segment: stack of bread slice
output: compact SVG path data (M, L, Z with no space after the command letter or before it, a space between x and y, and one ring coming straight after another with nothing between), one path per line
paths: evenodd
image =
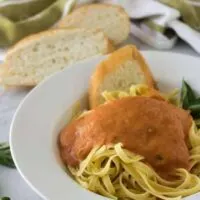
M125 11L120 6L103 4L95 4L91 5L87 5L76 9L69 15L63 18L55 29L43 32L29 36L20 41L8 51L7 55L4 62L0 68L0 81L2 85L11 86L34 86L50 75L58 71L62 70L66 67L74 63L99 54L107 54L113 51L115 44L119 44L128 37L130 29L130 24L129 19Z

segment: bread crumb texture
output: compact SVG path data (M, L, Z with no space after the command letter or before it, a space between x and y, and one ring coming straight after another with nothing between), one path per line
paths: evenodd
M126 40L130 32L130 22L129 17L123 8L117 5L101 4L93 4L89 5L86 5L79 8L78 8L69 15L68 15L62 19L59 25L61 27L65 27L72 28L76 27L85 28L90 28L90 29L94 28L102 30L114 44L119 44Z
M58 71L63 70L67 66L84 59L100 54L106 54L113 50L113 48L110 42L103 32L97 30L75 29L59 29L55 30L47 31L25 38L14 46L7 54L4 66L1 69L1 83L5 85L36 85L46 77Z

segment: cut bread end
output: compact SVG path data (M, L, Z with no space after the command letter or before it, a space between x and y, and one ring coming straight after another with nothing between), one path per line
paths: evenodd
M11 49L9 51L6 57L4 65L1 68L0 80L2 85L15 86L33 86L38 84L44 79L55 72L63 70L67 66L79 61L89 58L96 55L102 54L106 54L114 50L114 48L109 40L102 31L95 30L75 29L57 29L55 30L47 31L27 37L18 43Z
M125 40L126 40L130 32L130 22L128 14L125 11L122 7L118 5L104 4L89 4L91 5L86 5L76 9L70 14L63 18L60 22L58 26L64 28L62 27L72 28L76 27L83 28L90 28L88 29L94 28L102 30L107 36L115 45L121 43Z
M140 53L135 46L129 45L116 51L109 55L107 59L103 61L98 65L91 78L90 85L89 93L90 107L93 108L103 103L104 100L101 94L106 90L107 91L121 90L124 91L128 90L131 85L136 84L146 84L150 87L155 88L155 82L148 66L143 57Z

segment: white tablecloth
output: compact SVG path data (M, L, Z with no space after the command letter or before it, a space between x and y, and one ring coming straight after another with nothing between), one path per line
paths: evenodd
M4 167L0 166L0 197L4 196L8 196L13 200L41 200L41 199L25 182L20 176L17 170ZM11 89L8 91L3 91L0 87L0 141L3 141L8 140L9 134L9 128L12 118L13 115L19 103L25 96L28 92L28 90L20 89ZM192 50L189 46L184 43L180 41L177 46L173 49L170 51L177 52L196 56L200 56L197 53ZM133 43L137 45L141 50L148 50L153 49L148 46L141 43L137 40L133 38L130 38L127 43Z

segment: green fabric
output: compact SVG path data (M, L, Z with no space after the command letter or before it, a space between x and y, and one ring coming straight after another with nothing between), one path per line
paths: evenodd
M44 9L51 5L56 0L42 0L24 1L20 3L18 2L20 1L13 2L11 3L7 0L0 7L0 12L3 16L8 18L12 21L14 22L18 21L23 20L36 14L40 12Z
M200 6L194 5L196 3L200 4L200 1L196 0L190 0L190 2L186 0L157 0L163 3L180 11L182 18L183 21L191 27L199 31L200 31ZM193 4L189 3L192 2Z
M61 17L63 13L64 7L67 1L71 2L69 10L72 9L73 5L75 4L76 0L32 0L26 2L20 3L16 3L8 4L0 6L0 46L7 46L11 45L15 43L24 37L33 33L36 33L45 30L49 28L57 22Z
M155 23L153 20L153 18L147 18L149 19L144 19L140 21L142 23L149 27L151 29L157 32L161 33L167 37L167 38L171 38L175 36L175 32L170 29L168 29L168 28Z
M142 22L148 26L150 28L158 32L163 33L165 32L166 28L153 22L152 19L153 18L149 19L144 19Z

